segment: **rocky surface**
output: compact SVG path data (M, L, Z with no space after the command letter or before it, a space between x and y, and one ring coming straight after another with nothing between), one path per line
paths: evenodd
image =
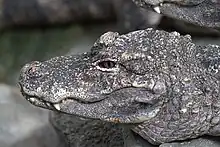
M123 147L124 142L123 141L122 129L121 129L119 125L108 123L102 121L86 119L75 116L68 115L66 114L56 113L52 113L50 119L51 123L56 129L61 138L65 138L68 145L66 146L71 147Z

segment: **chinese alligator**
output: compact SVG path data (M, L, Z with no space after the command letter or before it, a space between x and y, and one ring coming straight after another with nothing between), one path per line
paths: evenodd
M183 36L176 32L168 33L168 32L151 29L140 30L121 35L116 32L109 32L102 35L94 44L90 51L82 54L56 57L43 62L35 61L25 65L21 71L19 82L23 96L31 103L37 106L56 111L87 118L123 124L146 140L153 144L158 144L169 142L189 139L198 137L206 134L216 136L220 135L220 47L215 45L200 46L193 43L189 35Z

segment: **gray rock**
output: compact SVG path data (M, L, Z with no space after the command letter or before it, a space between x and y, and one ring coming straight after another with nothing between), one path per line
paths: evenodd
M68 115L66 114L58 113L54 112L56 113L51 113L51 117L50 118L51 122L59 135L61 138L65 138L68 147L105 147L103 146L110 147L122 147L124 143L123 144L122 131L119 125L103 122L104 121L86 119L75 116Z

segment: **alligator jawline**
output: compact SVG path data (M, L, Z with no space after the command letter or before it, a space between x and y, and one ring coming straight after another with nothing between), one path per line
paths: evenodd
M89 101L83 101L76 98L74 98L68 97L63 99L58 102L54 103L47 101L41 99L41 98L34 96L26 94L23 94L23 97L24 95L26 99L31 103L35 105L37 105L37 103L41 103L42 105L47 106L48 109L51 109L51 107L57 109L55 110L60 110L60 105L65 103L66 101L70 101L74 102L72 101L82 104L92 104L103 101L105 99L103 99L96 101L91 102Z

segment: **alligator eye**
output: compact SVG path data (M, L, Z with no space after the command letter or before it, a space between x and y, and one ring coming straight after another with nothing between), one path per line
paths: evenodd
M116 63L113 61L102 61L98 63L98 66L101 68L108 68L106 69L115 68L116 67Z

